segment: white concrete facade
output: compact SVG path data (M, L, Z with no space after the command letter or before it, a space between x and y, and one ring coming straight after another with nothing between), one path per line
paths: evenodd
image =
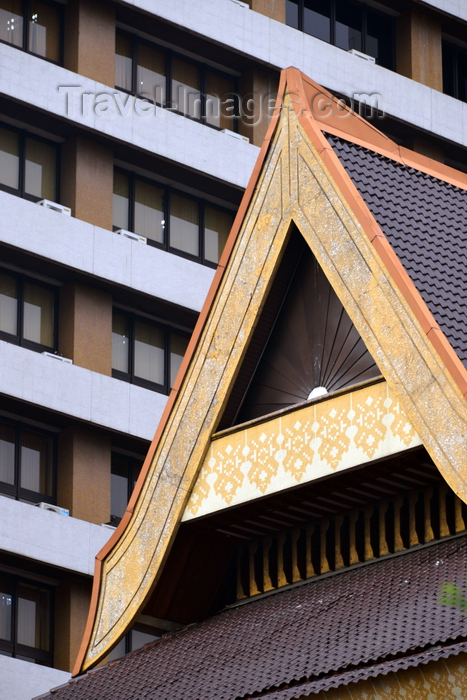
M124 114L128 95L72 72L5 44L0 44L0 81L2 94L12 99L62 117L73 123L106 135L112 140L122 142L136 148L177 162L186 167L242 188L246 186L258 154L259 148L164 109L156 108L154 115L137 114L139 103L124 116L119 109L113 95L118 95L124 105L122 109ZM83 117L82 100L76 95L74 99L75 108L68 109L68 98L73 96L65 92L59 92L59 87L73 86L79 94L85 93L92 96L109 95L114 108L112 113L97 114L92 106Z
M24 503L0 495L0 550L8 552L70 571L89 576L93 576L95 556L105 544L113 532L111 529L68 516L58 514Z
M10 194L0 191L0 241L70 268L116 284L199 312L203 304L214 274L213 269L156 248L136 242L80 220L57 213Z
M0 700L29 700L44 691L44 693L50 689L66 683L70 678L70 674L66 672L59 670L0 655Z
M358 95L380 95L385 113L440 137L467 146L467 104L384 68L364 61L322 41L228 0L202 0L198 3L180 0L175 4L170 0L158 0L157 16L278 69L295 66L328 89L358 99ZM125 104L127 95L6 45L0 44L0 77L3 94L13 99L39 108L106 135L110 138L178 162L187 167L243 188L247 183L258 154L258 148L169 111L157 108L154 116L140 116L133 107L124 117L113 96L118 94ZM81 93L92 95L110 94L113 107L108 115L96 114L92 106L83 115ZM154 15L154 3L149 0L135 0L132 5ZM75 86L76 92L72 106L67 104L72 94L59 92L59 87Z
M194 3L189 0L158 0L156 13L153 0L134 0L125 3L150 14L156 14L161 18L241 53L250 56L267 65L280 69L293 65L320 84L332 91L350 96L379 94L383 98L385 113L441 137L467 146L467 104L446 95L382 67L362 60L322 41L228 0L204 0ZM433 6L460 12L463 7L462 17L467 14L465 0L439 0Z
M152 440L168 396L123 381L82 368L0 340L0 393L105 428L148 440Z

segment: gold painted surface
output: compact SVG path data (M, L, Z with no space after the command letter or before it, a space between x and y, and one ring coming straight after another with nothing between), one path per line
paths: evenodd
M290 223L293 219L312 250L415 430L443 475L457 494L467 502L467 481L465 472L467 405L458 387L393 281L352 210L352 203L345 200L289 104L286 95L279 123L253 197L185 378L156 450L151 467L126 530L103 561L100 580L95 583L98 599L97 609L81 672L98 663L126 632L149 598L170 548L229 394L285 245Z
M414 668L391 673L374 678L316 694L300 697L299 700L464 700L467 696L467 653L462 653L454 656Z
M253 425L213 440L182 519L184 521L326 476L421 444L419 437L402 409L398 398L385 381L303 406L299 409Z

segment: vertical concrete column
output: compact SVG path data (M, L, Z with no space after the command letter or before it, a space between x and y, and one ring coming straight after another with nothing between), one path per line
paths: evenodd
M397 21L397 71L403 75L439 91L443 90L442 71L442 22L432 15L416 11L408 11L400 16Z
M253 69L242 75L239 81L240 109L240 116L239 131L242 135L247 136L254 145L261 146L266 133L273 110L278 87L279 78L273 74L257 69Z
M58 444L57 487L57 503L69 509L71 516L77 518L97 524L110 521L111 446L110 437L96 428L78 425L64 429L59 435Z
M80 578L72 578L63 582L57 587L55 599L54 659L55 667L64 671L71 672L79 650L87 618L91 595L91 582Z
M62 155L61 174L61 203L71 207L73 216L92 224L110 230L112 229L113 211L113 152L110 148L80 136L71 138L64 143L61 150Z
M70 0L66 7L64 53L64 64L65 68L105 85L113 87L115 83L115 12L111 7L95 0Z
M252 10L267 16L279 22L285 23L286 19L286 0L249 0L249 5Z
M110 376L112 372L112 295L108 292L92 286L76 282L72 282L63 286L60 291L59 326L59 352L64 356L72 359L74 363L84 368Z

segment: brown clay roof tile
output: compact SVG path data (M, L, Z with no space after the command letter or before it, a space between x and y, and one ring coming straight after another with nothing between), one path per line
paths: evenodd
M171 634L118 661L78 678L50 694L38 697L59 700L236 700L241 698L260 697L267 692L268 700L292 700L300 696L439 658L467 650L467 616L455 607L442 606L439 602L440 585L450 581L465 587L464 573L467 569L467 536L464 535L344 572L320 579L240 605Z
M465 262L467 258L467 192L451 184L380 155L363 147L334 136L328 136L329 141L399 258L428 307L463 363L467 367L467 268Z

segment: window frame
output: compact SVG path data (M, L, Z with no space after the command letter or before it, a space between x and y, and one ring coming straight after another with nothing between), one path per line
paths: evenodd
M52 667L54 658L54 591L52 586L40 583L22 576L13 575L0 569L0 575L4 576L10 579L12 584L12 589L11 640L0 639L0 655L4 652L11 658L25 657L39 664ZM25 584L29 586L33 586L47 591L49 595L50 610L49 611L49 651L18 643L17 638L17 630L18 592L21 584Z
M359 7L362 13L362 21L360 30L362 38L362 53L369 55L366 50L368 19L368 12L371 12L384 18L391 22L391 65L383 65L376 60L376 64L389 70L396 71L396 30L394 16L358 0L348 0L349 5L353 5ZM338 48L336 44L336 0L329 0L330 6L330 39L329 44ZM297 30L305 33L304 28L304 4L305 0L295 0L298 7L298 25ZM326 40L315 37L322 41ZM306 32L309 36L313 35Z
M128 460L127 483L127 505L134 490L134 486L141 471L145 458L142 454L139 458L132 454L126 453L128 452L116 448L112 448L111 453L111 476L112 474L114 456L122 457ZM111 512L110 516L112 524L118 525L123 516L120 516ZM111 505L112 503L112 483L111 485Z
M159 45L155 42L140 37L126 30L117 27L116 33L126 37L131 43L132 77L132 89L130 90L114 85L115 89L146 100L150 103L219 131L225 127L219 127L207 121L206 112L206 72L208 71L228 79L233 82L234 110L230 129L238 133L239 112L238 97L238 77L226 72L173 50ZM200 86L201 114L200 118L188 114L173 107L172 82L172 69L173 59L178 59L197 67L200 72ZM164 54L165 58L165 98L163 103L148 98L137 91L138 46L142 44L149 46Z
M0 121L0 128L8 130L17 134L19 138L19 187L15 188L5 185L0 182L0 190L4 191L29 201L36 203L42 200L43 197L29 194L25 190L26 145L26 142L28 138L38 141L54 148L55 152L55 200L58 204L60 200L60 151L59 144L55 142L22 129L20 129L4 122Z
M467 88L464 96L460 95L461 91L459 89L459 57L462 56L467 64L467 49L448 39L443 38L442 43L442 63L443 85L443 93L448 95L463 102L467 102ZM446 79L448 71L450 74L449 78L452 82L453 90L448 92L447 90ZM452 52L452 65L448 66L446 55L447 51ZM466 82L467 80L467 69L466 71Z
M23 4L23 27L22 46L17 46L8 42L4 41L0 39L0 43L24 52L53 64L63 66L64 50L64 4L50 0L40 0L44 3L57 9L59 14L59 31L58 35L59 45L59 57L57 61L31 51L28 49L29 37L29 21L25 18L29 17L32 0L22 0Z
M10 334L6 331L0 330L0 339L10 343L39 353L46 352L56 352L58 345L58 322L59 300L56 286L44 282L33 277L29 277L6 268L0 266L0 273L7 274L15 278L18 286L17 334ZM53 330L54 342L53 346L49 346L26 339L23 336L24 331L23 327L24 309L24 287L26 283L31 283L52 291L53 295Z
M171 387L170 377L171 333L173 332L186 337L189 343L190 334L185 331L157 321L132 311L113 305L113 311L127 316L129 323L129 344L128 361L129 371L125 372L115 369L112 365L112 377L148 389L167 395L171 392ZM137 376L134 372L134 361L135 321L141 321L161 330L164 335L164 383L160 384Z
M57 481L57 435L51 432L31 426L24 422L11 420L0 416L0 425L8 425L15 429L15 449L14 462L15 484L10 484L0 481L0 496L5 496L15 500L32 504L43 502L56 505ZM34 491L21 487L21 458L22 436L24 431L38 434L50 440L52 453L51 460L51 495L46 494Z
M163 215L165 224L164 233L164 242L162 243L147 238L147 244L215 269L218 267L218 262L214 262L205 258L205 206L232 215L232 224L236 214L231 210L212 203L204 199L162 184L156 181L136 174L123 168L115 167L113 172L118 172L129 178L129 200L128 230L134 233L135 207L135 180L141 180L164 191L164 204ZM198 206L198 245L199 255L194 255L170 245L170 204L171 194L181 196L196 202ZM120 230L117 226L113 225L113 231Z

